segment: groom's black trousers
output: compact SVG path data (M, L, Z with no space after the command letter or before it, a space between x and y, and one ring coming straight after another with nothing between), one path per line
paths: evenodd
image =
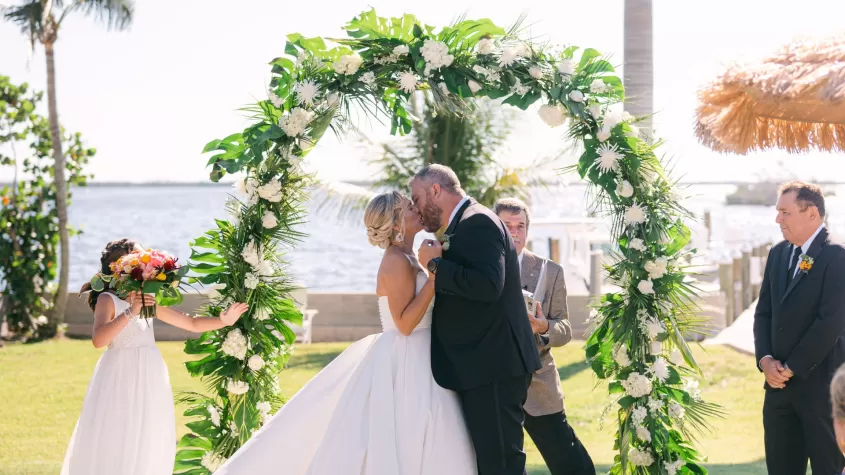
M532 374L507 378L466 390L458 392L469 432L475 449L479 475L521 475L525 473L526 456L523 450L524 437L523 426L524 415L522 407L525 402Z

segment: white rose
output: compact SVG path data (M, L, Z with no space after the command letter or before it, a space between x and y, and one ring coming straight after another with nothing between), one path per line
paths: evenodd
M477 46L477 53L483 55L487 55L492 54L495 50L495 42L491 39L485 38L478 41Z
M565 123L566 119L566 115L564 110L562 107L545 104L540 107L538 113L544 122L551 127L556 127Z
M577 90L574 90L570 92L569 97L573 102L580 103L584 102L585 98L585 96L582 92Z
M541 68L537 66L532 66L529 70L529 74L532 78L537 79L542 79L543 75L543 72Z
M264 199L270 202L280 202L282 197L281 191L282 187L281 182L277 179L273 179L268 182L258 187L257 191L259 196Z
M685 415L685 409L679 404L675 401L672 401L669 405L669 415L674 419L683 419Z
M631 418L635 425L642 425L647 417L648 413L646 409L641 406L636 406L632 411Z
M264 228L269 229L275 228L278 224L278 221L274 213L270 211L266 211L262 218L262 224Z
M557 68L560 73L564 75L572 75L575 69L575 65L571 59L563 59L557 64Z
M265 363L261 356L257 354L250 356L248 363L248 367L253 371L258 371L262 369Z
M604 142L610 138L611 136L611 130L606 126L604 126L597 132L596 137L600 142Z
M613 356L614 361L622 367L626 367L630 365L631 361L628 355L627 346L623 343L614 349L612 356Z
M227 391L232 394L237 395L242 395L248 392L249 386L247 382L239 381L229 380L227 387Z
M677 366L680 366L684 364L684 359L683 355L679 349L674 349L671 353L669 359L669 361L673 364Z
M590 92L597 94L602 94L608 91L608 87L601 78L597 78L591 83L590 88Z
M663 346L662 342L658 341L653 341L651 344L651 354L654 356L662 354Z
M640 281L637 286L638 290L643 294L653 294L655 293L653 289L653 284L651 281L645 280L644 281Z
M617 184L616 193L620 196L624 198L628 198L632 197L634 193L634 189L630 182L623 180Z
M360 80L368 86L371 87L375 84L377 79L373 71L367 71L369 72L365 72L361 77Z
M393 54L397 56L406 55L409 53L409 46L407 45L398 45L400 46L396 46L393 50Z
M644 442L651 442L651 436L650 432L646 428L642 426L638 426L636 429L636 434L638 439Z
M472 93L475 94L483 88L480 84L473 80L468 80L468 85Z
M639 238L632 238L628 246L631 249L637 250L643 253L646 249L644 242Z
M260 281L258 276L254 273L250 273L245 276L244 286L250 290L254 290L258 285Z
M348 75L354 75L359 69L363 62L362 58L357 55L345 55L340 57L337 61L333 63L333 69L337 74Z

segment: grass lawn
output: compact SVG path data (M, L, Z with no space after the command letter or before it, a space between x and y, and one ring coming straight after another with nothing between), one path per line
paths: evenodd
M30 345L8 345L0 350L0 475L53 475L59 472L66 447L79 412L88 382L101 351L93 348L90 342L71 340ZM722 347L706 347L695 351L708 379L702 383L702 394L705 399L722 405L729 415L726 419L715 421L715 431L702 437L699 445L710 461L707 465L711 473L723 475L765 474L762 421L762 377L755 368L753 358ZM613 458L612 442L613 418L606 418L604 428L600 428L599 419L607 402L605 385L596 386L597 380L584 362L583 343L576 342L554 351L563 382L569 419L592 455L601 472L607 469ZM292 395L348 345L341 343L300 345L280 379L281 390L288 396ZM189 377L182 364L186 360L181 343L165 342L158 345L167 362L174 391L202 389L198 381ZM526 437L530 475L548 474L538 452ZM178 436L186 433L181 408L177 407Z

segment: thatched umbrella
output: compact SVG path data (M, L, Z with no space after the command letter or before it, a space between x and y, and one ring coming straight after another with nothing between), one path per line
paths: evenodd
M744 154L750 151L776 148L794 152L802 152L811 150L834 151L845 151L845 36L817 39L805 39L791 43L772 56L758 63L733 65L714 82L699 92L700 105L697 110L696 134L702 143L717 151Z

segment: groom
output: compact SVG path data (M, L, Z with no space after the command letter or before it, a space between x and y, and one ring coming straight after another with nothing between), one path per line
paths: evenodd
M766 379L763 408L766 460L769 475L805 475L809 457L813 475L841 474L845 461L837 445L832 422L829 388L832 375L845 360L845 253L843 247L830 242L824 225L825 209L824 197L818 186L800 182L791 182L782 186L777 204L777 220L785 240L770 250L754 321L755 346L758 364Z
M524 473L526 457L523 451L523 407L533 372L541 367L540 361L521 290L519 262L513 242L504 224L493 212L466 196L455 173L449 167L431 164L418 172L410 183L413 201L420 211L425 229L441 235L437 240L424 240L419 252L419 259L435 277L436 296L433 313L431 365L434 378L439 385L457 392L475 450L479 475L518 475Z

